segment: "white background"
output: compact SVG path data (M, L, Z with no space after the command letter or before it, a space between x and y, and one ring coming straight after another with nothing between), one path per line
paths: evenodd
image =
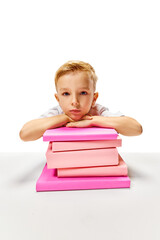
M123 146L120 151L129 152L155 152L159 151L159 126L160 120L159 105L160 101L159 92L160 68L160 5L159 1L108 1L104 0L94 1L88 0L74 1L70 0L46 1L35 0L21 1L10 1L0 1L0 136L0 152L23 152L46 151L47 143L43 143L42 139L32 142L24 142L19 139L19 132L24 123L32 119L36 118L51 107L57 104L54 98L55 89L54 86L54 74L58 67L68 60L80 60L88 62L94 67L98 76L97 90L99 93L99 99L97 102L108 107L111 111L115 111L119 110L125 114L138 120L142 125L144 130L142 135L137 137L122 137Z

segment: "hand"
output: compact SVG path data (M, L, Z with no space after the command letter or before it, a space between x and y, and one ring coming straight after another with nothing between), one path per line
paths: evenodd
M92 121L93 117L90 115L88 114L84 116L81 120L77 121L71 121L71 122L66 124L66 127L91 127L92 125Z

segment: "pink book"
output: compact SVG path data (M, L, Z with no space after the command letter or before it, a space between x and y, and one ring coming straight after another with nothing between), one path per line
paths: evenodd
M126 163L124 161L119 154L119 164L116 166L106 166L94 167L76 168L65 168L57 169L57 176L60 177L79 177L101 176L127 176L128 172Z
M122 140L118 135L117 139L109 140L101 140L79 141L66 141L58 142L56 141L52 142L52 150L53 152L62 151L68 151L90 149L108 148L115 147L121 147L122 145Z
M126 177L86 177L66 178L58 178L56 174L56 169L47 169L47 165L46 164L39 178L36 183L36 190L37 192L42 191L49 191L68 190L72 190L93 189L98 189L117 188L129 188L130 186L130 180L128 176Z
M54 168L64 168L83 167L94 166L113 165L118 165L118 152L116 148L101 149L83 150L76 151L56 152L52 153L52 145L50 141L46 155L47 161L47 165L49 169Z
M63 127L59 127L61 128L50 129L46 130L44 134L43 135L43 141L71 141L90 140L101 140L116 139L118 135L116 131L114 129L108 128L100 128L96 127L84 128L75 128Z

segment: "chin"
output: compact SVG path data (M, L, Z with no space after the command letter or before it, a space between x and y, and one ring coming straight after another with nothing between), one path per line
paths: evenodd
M71 120L78 121L83 117L81 116L72 116L71 118L73 119Z

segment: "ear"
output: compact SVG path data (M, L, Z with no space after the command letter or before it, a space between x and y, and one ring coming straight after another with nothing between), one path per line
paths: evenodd
M96 92L95 94L94 92L93 102L92 103L92 107L94 107L97 99L98 97L98 92Z
M54 95L57 101L59 102L59 99L58 94L56 94Z

